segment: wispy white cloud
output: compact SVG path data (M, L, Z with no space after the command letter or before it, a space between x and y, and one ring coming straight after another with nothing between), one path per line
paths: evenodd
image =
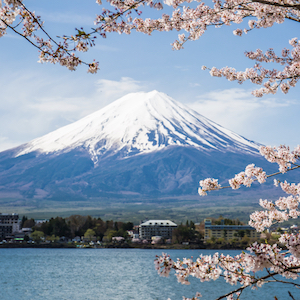
M245 136L246 138L255 139L259 142L263 142L266 141L262 128L266 128L265 124L267 119L270 125L271 124L275 123L277 117L283 109L286 110L290 109L297 103L295 101L269 97L263 98L257 98L251 95L251 90L247 90L239 88L213 91L198 96L197 101L187 103L187 105L206 117L225 127Z
M138 81L128 77L124 77L119 80L110 80L104 79L91 81L90 79L83 82L80 75L78 79L66 76L61 76L56 78L48 76L27 72L5 77L0 83L1 96L0 101L0 151L29 141L77 120L102 108L112 102L128 93L147 89L147 84Z
M96 91L97 93L101 98L105 104L107 104L129 93L141 91L147 89L147 84L144 83L133 79L128 77L123 77L118 81L102 79L97 81L96 84L97 89Z
M198 83L189 83L189 86L193 88L199 87L202 85Z
M251 91L238 88L234 88L232 89L220 90L207 93L198 96L197 101L188 103L189 106L200 113L217 122L225 124L236 124L237 119L243 122L245 122L256 114L260 114L260 112L266 113L265 109L287 107L294 104L294 102L290 100L272 98L260 99L262 98L257 98L251 95Z

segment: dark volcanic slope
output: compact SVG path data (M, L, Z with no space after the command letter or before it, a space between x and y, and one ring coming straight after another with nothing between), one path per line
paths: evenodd
M196 194L199 180L208 177L219 178L224 181L243 169L251 162L262 164L263 159L257 153L258 145L220 126L170 98L164 94L155 91L150 93L129 94L101 110L74 123L13 149L0 153L0 198L47 199L67 200L74 199L85 199L104 196L119 197L123 195L141 197L157 197Z

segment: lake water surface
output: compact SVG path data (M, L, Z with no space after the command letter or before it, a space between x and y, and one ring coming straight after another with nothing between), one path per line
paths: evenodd
M200 299L211 300L237 287L228 286L222 278L215 282L200 283L195 277L191 279L191 285L187 286L177 283L176 277L172 274L167 278L158 276L153 263L155 256L161 254L163 250L125 249L0 249L0 300L71 299L80 299L127 300L131 299L138 300L166 300L170 298L174 300L182 300L182 296L193 297L198 290L204 297ZM288 295L288 291L292 292L296 299L300 299L300 291L290 286L274 284L265 286L257 291L249 290L242 299L248 300L253 299L274 300L275 294L279 300L291 299ZM216 251L208 250L167 250L173 259L187 257L196 257L200 254L212 254ZM233 255L240 251L229 250L221 252Z

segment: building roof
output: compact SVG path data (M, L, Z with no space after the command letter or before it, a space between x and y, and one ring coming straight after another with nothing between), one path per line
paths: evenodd
M248 225L206 225L205 223L205 229L223 230L254 230L256 229Z
M151 226L155 225L172 226L176 226L178 225L173 222L169 220L149 220L145 222L139 225L142 226Z

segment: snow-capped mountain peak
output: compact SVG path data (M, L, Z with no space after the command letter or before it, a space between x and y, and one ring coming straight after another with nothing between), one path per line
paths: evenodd
M207 151L214 150L236 152L257 152L258 145L224 128L164 94L157 91L146 93L142 92L129 94L117 100L104 108L77 121L36 139L24 145L16 156L36 151L43 153L50 153L60 151L66 152L79 147L86 148L95 164L101 155L109 153L113 154L120 151L120 157L127 157L164 149L173 145L182 146L190 146Z

